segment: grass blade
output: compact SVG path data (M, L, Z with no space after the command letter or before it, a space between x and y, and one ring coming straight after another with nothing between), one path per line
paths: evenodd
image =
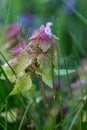
M7 13L6 19L4 27L1 38L0 43L0 47L2 44L4 39L5 31L6 33L6 28L8 23L9 17L11 10L12 0L9 0L9 5Z
M83 107L84 106L80 106L80 107L77 112L73 119L71 124L69 128L69 130L72 130L73 127L76 122L77 119L80 114Z
M23 124L23 122L25 118L27 113L30 106L30 104L28 104L25 111L21 121L19 126L18 130L21 130L21 128Z

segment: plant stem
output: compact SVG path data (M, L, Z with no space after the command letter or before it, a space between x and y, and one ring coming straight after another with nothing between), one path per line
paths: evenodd
M22 126L27 113L30 106L30 104L28 104L25 111L20 123L18 130L22 130L21 129Z
M43 97L43 101L44 101L47 112L48 117L50 113L50 109L47 97L44 89L42 79L40 75L38 77L39 81L38 79L40 89Z

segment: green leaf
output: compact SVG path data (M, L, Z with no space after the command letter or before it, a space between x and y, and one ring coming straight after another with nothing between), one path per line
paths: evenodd
M45 84L52 88L53 88L53 84L52 73L52 69L51 71L49 67L48 69L46 68L45 70L46 65L44 61L43 67L42 65L41 68L43 69L38 68L40 69L37 69L37 74L40 74L42 76L42 80L43 80ZM58 69L60 70L54 69L54 76L59 76L57 75L60 74L60 76L64 76L67 75L67 73L65 69ZM68 70L68 74L72 74L73 73L77 71L73 70ZM58 71L59 71L59 72L58 73ZM56 77L54 77L54 78L55 78Z
M28 67L30 60L29 56L26 54L27 53L23 51L19 56L18 63L16 71L18 77L22 77L24 75L26 67L27 68Z
M52 78L52 67L51 62L52 58L51 60L51 54L49 53L45 54L42 54L38 56L37 61L40 66L36 71L36 73L41 75L43 82L47 85L51 87L53 87Z
M18 59L18 63L16 71L18 77L22 77L24 75L26 68L30 68L28 67L32 66L33 63L37 57L38 54L35 53L31 54L28 53L29 45L27 45L25 49L21 52ZM31 70L32 72L32 69Z
M14 82L16 78L16 77L13 73L10 68L4 68L4 71L6 75L7 75L9 80L12 82ZM4 75L2 74L1 73L0 79L4 79L5 80L6 79Z
M62 76L67 75L67 71L68 71L68 74L71 74L76 72L74 69L70 70L65 71L67 70L65 69L58 69L60 70L54 69L54 72L55 76L58 76L59 73L61 77Z
M46 85L47 85L52 88L53 88L53 83L52 76L52 72L50 70L48 73L44 73L43 71L42 75L42 79Z
M4 118L7 116L7 120L9 123L13 123L13 122L17 121L17 108L14 108L6 112L2 112L1 111L0 116Z
M19 92L20 92L24 95L28 92L29 92L32 86L32 82L30 76L28 75L29 76L26 75L21 78L19 78L14 87L14 88L10 94L11 95L13 95Z

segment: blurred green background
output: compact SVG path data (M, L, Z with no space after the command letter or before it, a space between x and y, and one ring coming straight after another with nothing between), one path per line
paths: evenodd
M24 24L25 27L28 32L29 27L32 33L34 29L38 28L41 24L45 24L48 20L49 21L53 22L54 26L54 27L53 31L58 35L62 43L63 43L64 53L67 55L73 54L73 48L76 48L76 51L78 51L81 58L86 56L85 54L87 50L86 42L87 38L87 22L84 21L84 17L86 20L87 16L87 0L24 0L12 0L12 3L10 9L9 18L8 23L17 23ZM0 21L1 25L4 25L6 18L8 8L10 0L0 0Z

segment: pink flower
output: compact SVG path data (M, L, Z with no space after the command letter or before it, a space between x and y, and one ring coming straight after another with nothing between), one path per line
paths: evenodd
M12 38L10 37L15 37L16 36L17 37L19 35L21 27L20 28L19 24L12 24L8 26L7 29L5 38L8 39Z
M17 24L11 24L7 26L7 29L4 37L3 50L10 50L15 46L18 44L20 39L18 38L20 38L20 34L21 34L21 38L24 39L26 38L26 35L24 31L20 25L16 23Z
M21 52L25 47L25 42L23 41L21 41L19 45L20 46L17 46L10 51L11 52L14 54L18 53L16 54L18 54L22 53Z
M57 43L58 38L54 35L51 33L51 28L49 27L53 24L50 22L49 21L46 25L46 27L43 25L33 33L32 37L29 38L30 46L33 46L34 44L38 44L40 49L44 52L45 52L50 48L53 43Z

